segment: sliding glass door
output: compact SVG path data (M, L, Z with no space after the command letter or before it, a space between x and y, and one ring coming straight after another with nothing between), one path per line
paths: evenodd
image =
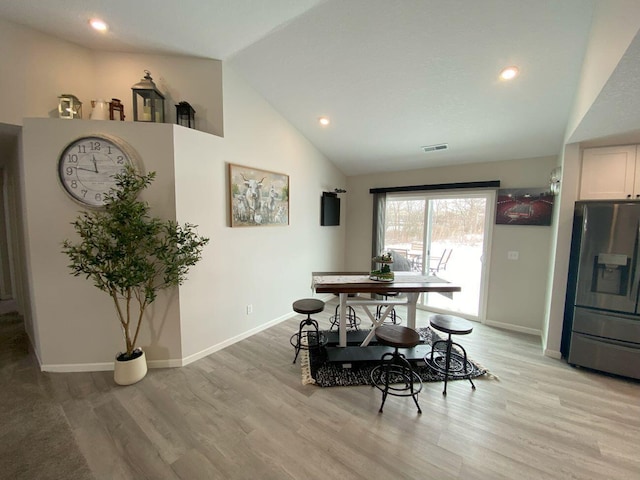
M418 273L436 276L461 286L462 291L449 297L436 293L422 294L420 306L431 311L459 314L469 318L483 319L485 312L486 295L485 280L488 274L485 269L495 202L495 193L491 191L478 192L468 192L388 194L386 200L384 234L384 251L393 251L394 257L407 259L401 262L406 268Z

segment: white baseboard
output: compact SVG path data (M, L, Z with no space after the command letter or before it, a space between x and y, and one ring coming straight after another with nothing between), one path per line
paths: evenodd
M218 351L260 332L297 315L295 312L291 312L257 327L198 352L181 359L151 360L147 360L147 364L149 368L172 368L185 366ZM78 364L43 364L39 361L41 371L50 372L66 373L79 372L104 371L114 370L114 362ZM319 296L322 301L327 301L335 297L332 293Z
M295 312L291 312L262 325L219 343L201 351L184 358L180 361L180 365L174 365L177 366L185 366L229 346L260 332L297 315Z
M531 335L534 335L538 337L542 337L542 332L538 329L534 329L506 323L498 322L489 320L485 320L483 324L487 325L507 330L514 331Z
M40 371L62 373L86 372L109 371L114 371L114 362L104 362L102 363L70 364L40 364ZM147 363L148 368L164 368L179 367L183 365L182 360L178 359L169 359L167 360L148 360Z
M556 359L562 359L562 355L560 351L545 349L543 353L545 356Z
M108 362L106 363L98 363L76 364L41 364L40 367L42 371L47 372L66 373L81 372L86 372L105 371L114 370L114 362Z

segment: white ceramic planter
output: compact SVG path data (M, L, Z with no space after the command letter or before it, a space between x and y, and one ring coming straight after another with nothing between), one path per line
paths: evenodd
M139 381L144 378L147 372L147 365L145 353L143 351L140 357L126 361L120 361L116 358L114 365L114 380L117 385L130 385Z

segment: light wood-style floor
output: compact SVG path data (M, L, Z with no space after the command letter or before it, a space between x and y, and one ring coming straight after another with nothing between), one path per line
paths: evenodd
M304 479L494 479L640 479L640 383L573 368L562 361L542 357L539 338L477 325L471 335L460 338L472 358L489 368L500 379L477 380L475 392L466 381L451 382L445 398L440 383L427 383L419 398L424 414L418 415L410 398L388 398L383 415L378 413L381 392L368 386L325 388L301 384L300 365L292 365L293 351L288 339L302 317L296 317L183 368L150 370L145 380L127 388L114 385L111 372L63 374L40 373L19 321L0 320L0 479L186 479ZM334 306L332 302L320 316L326 327ZM427 325L427 314L420 313L417 326Z

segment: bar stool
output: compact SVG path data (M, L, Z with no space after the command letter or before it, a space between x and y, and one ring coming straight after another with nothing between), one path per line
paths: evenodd
M346 327L351 329L358 330L361 320L356 314L355 309L351 305L347 305L346 316ZM340 304L338 303L335 308L335 312L333 316L330 317L331 325L329 330L332 331L334 327L339 328L340 314ZM349 297L355 296L355 294L348 294Z
M384 404L388 395L397 396L412 396L420 415L422 412L418 402L418 395L422 388L422 382L419 376L414 372L410 362L406 359L405 355L399 352L399 348L412 348L419 344L421 339L417 331L407 327L395 325L382 325L375 330L375 334L378 344L393 347L395 351L384 353L378 366L374 367L371 373L371 379L372 385L382 391L382 402L378 413L382 413Z
M398 325L402 323L402 319L396 312L395 307L393 307L383 323L385 325ZM380 294L383 298L383 300L387 300L390 297L398 297L400 293L396 292L389 292L384 294ZM378 319L382 316L384 309L385 305L378 305L376 308L376 319Z
M319 313L324 310L325 303L321 300L310 298L295 301L293 304L293 310L298 313L304 314L308 317L300 322L298 332L293 334L290 339L290 343L295 349L295 355L293 363L296 362L300 350L309 350L313 348L319 349L327 343L327 338L319 332L318 323L316 320L311 318L311 314ZM307 340L306 344L302 344L302 340L303 334ZM313 327L311 329L304 327Z
M452 335L463 335L471 333L473 329L472 323L462 318L449 315L442 315L438 314L430 317L430 326L434 329L442 332L448 334L447 340L438 340L433 343L431 351L425 355L424 360L427 365L432 369L437 372L444 375L444 388L443 395L446 395L447 385L448 378L455 378L468 379L472 386L473 391L476 388L470 376L473 370L473 366L468 360L465 349L460 345L452 341ZM453 351L453 345L457 347L461 353ZM442 348L438 349L438 345L444 345L444 357Z

